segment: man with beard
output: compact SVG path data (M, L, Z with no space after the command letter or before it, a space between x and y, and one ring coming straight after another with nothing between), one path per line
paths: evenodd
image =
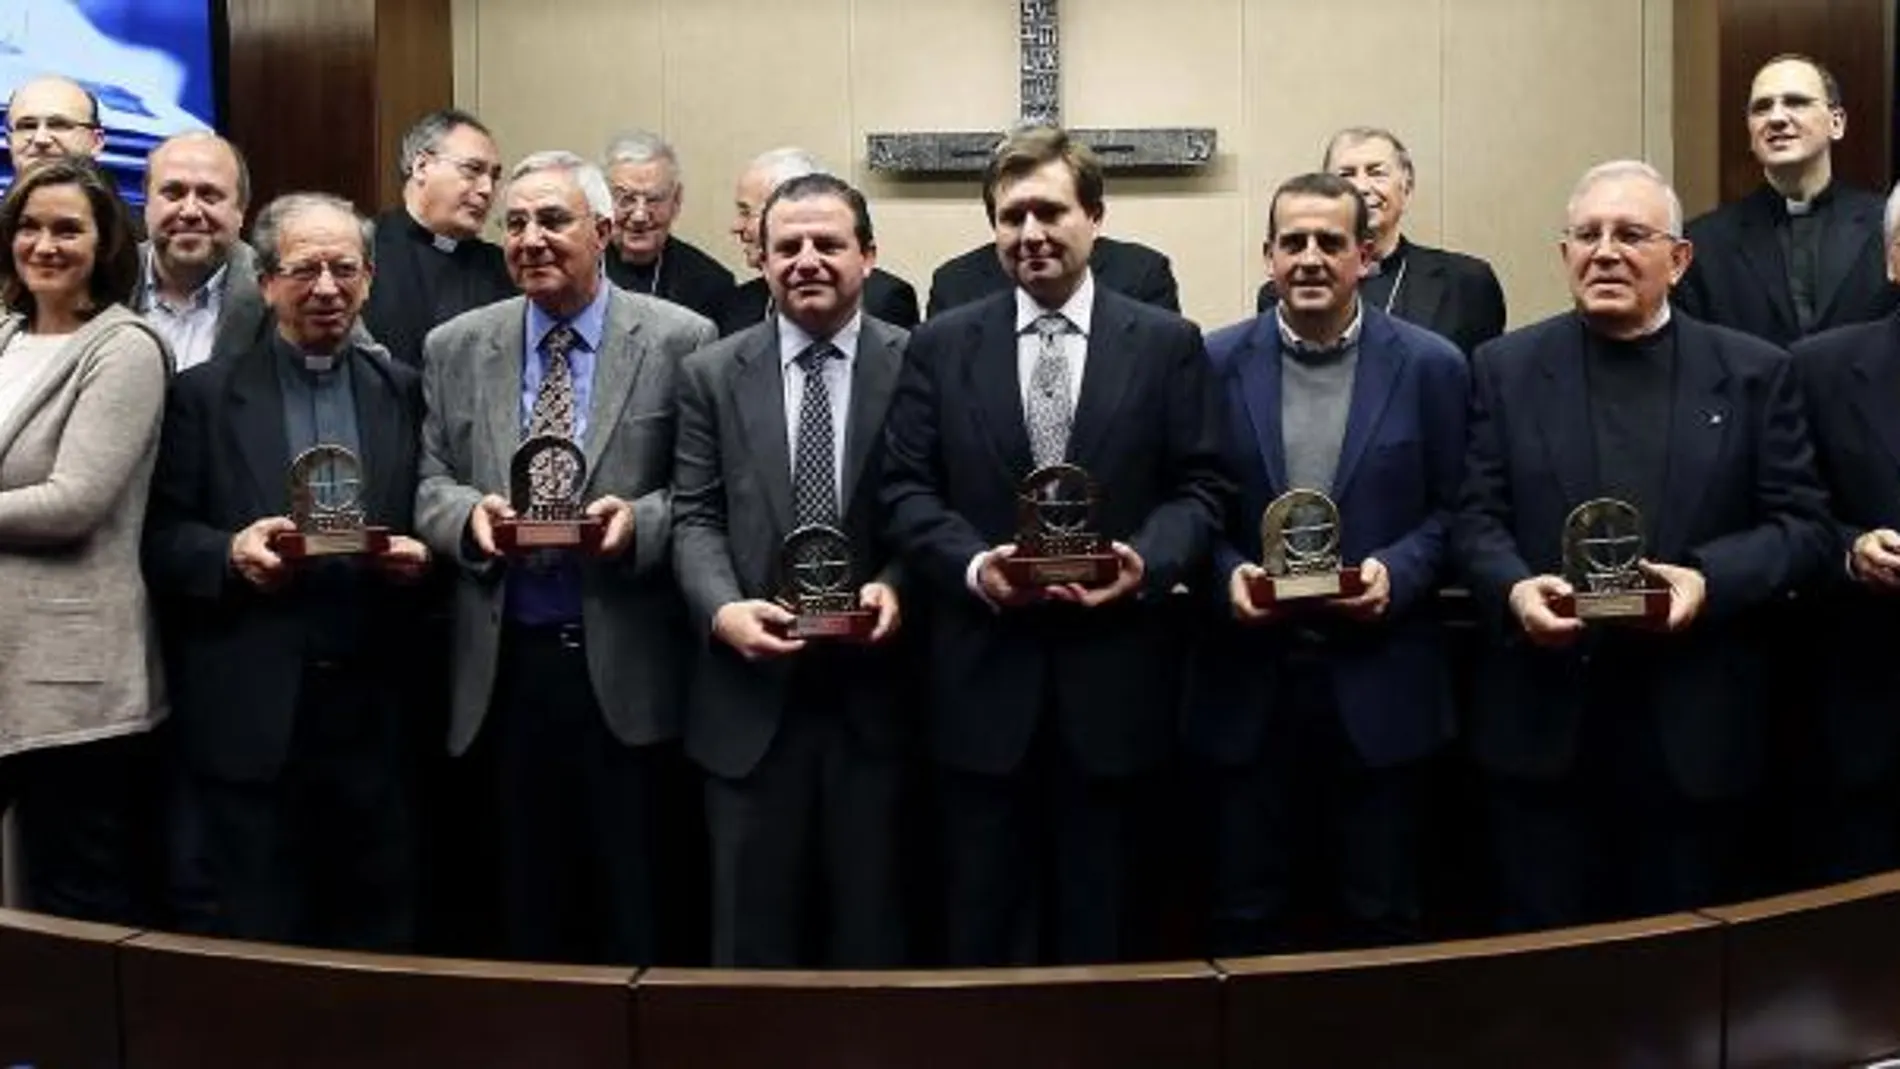
M215 354L248 350L263 335L271 318L258 290L254 252L238 237L250 195L248 168L239 150L227 140L206 130L172 136L153 150L148 161L145 213L148 240L141 245L141 284L136 294L136 307L171 346L178 372L203 364Z
M423 339L432 328L464 311L506 298L514 292L500 249L478 236L488 217L502 172L499 153L489 132L474 115L456 108L424 115L403 137L400 153L403 207L384 213L376 219L376 259L380 274L362 316L372 335L398 359L414 367L421 367Z
M614 199L615 241L605 262L609 278L621 288L670 300L714 320L736 284L732 273L703 251L671 234L683 201L684 189L679 162L672 146L653 132L635 131L618 137L609 145L602 163Z

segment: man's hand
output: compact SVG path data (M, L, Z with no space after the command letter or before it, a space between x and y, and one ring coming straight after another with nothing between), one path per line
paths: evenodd
M467 523L470 536L482 553L490 558L501 556L494 542L494 525L499 521L515 518L515 512L507 500L497 494L488 494L479 499L470 511Z
M793 622L795 616L783 606L767 600L753 599L730 602L720 607L713 618L713 634L749 661L782 656L803 650L804 640L786 638L778 631Z
M1368 557L1361 564L1359 572L1364 588L1361 594L1351 597L1332 599L1327 602L1330 607L1358 621L1367 622L1379 619L1388 610L1390 598L1390 579L1388 569L1376 558Z
M289 567L269 546L271 535L297 530L295 524L286 517L274 516L257 520L234 535L230 544L228 558L231 565L238 574L257 589L267 591L279 589L289 578Z
M1013 544L1005 544L993 548L985 553L977 571L977 583L985 598L995 605L1005 607L1018 607L1042 600L1044 591L1033 587L1019 587L1012 584L1004 574L1000 564L1016 554L1018 548Z
M1573 617L1562 617L1553 612L1549 603L1554 598L1570 595L1574 592L1570 584L1558 576L1541 575L1518 581L1509 592L1508 603L1525 633L1533 644L1546 648L1561 648L1572 644L1584 632L1584 622Z
M1254 603L1251 590L1251 583L1268 575L1259 564L1244 562L1234 568L1230 575L1229 586L1230 607L1236 620L1244 624L1264 623L1274 618L1276 610L1273 605L1259 606Z
M605 524L599 555L607 559L617 559L632 548L634 533L634 517L632 504L612 495L604 495L585 507L585 515L604 520Z
M1661 629L1671 633L1679 632L1690 626L1699 614L1706 602L1706 579L1698 570L1683 566L1645 561L1638 562L1639 568L1645 573L1665 583L1671 592L1668 616Z
M1885 591L1900 591L1900 534L1887 527L1866 531L1854 541L1849 555L1850 570L1854 578L1862 584Z
M897 591L886 583L874 581L863 586L859 593L859 603L862 608L876 610L878 614L876 624L868 640L872 644L882 642L897 630L901 623L901 611Z
M419 581L428 574L431 558L430 551L423 543L411 537L396 535L391 537L388 548L375 559L376 566L386 575L400 583L413 583Z
M1136 551L1125 543L1113 542L1110 549L1118 559L1119 569L1115 579L1105 586L1089 588L1076 584L1060 584L1046 588L1045 593L1050 600L1065 601L1087 608L1094 608L1121 598L1138 589L1145 575L1145 563Z

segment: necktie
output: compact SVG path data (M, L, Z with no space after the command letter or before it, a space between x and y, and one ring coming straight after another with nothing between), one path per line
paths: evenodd
M794 358L803 373L804 382L797 429L793 476L794 525L835 524L838 510L835 477L834 435L831 399L824 373L828 360L842 356L839 350L827 342L817 342Z
M1071 330L1069 322L1058 313L1044 313L1033 324L1039 340L1039 350L1031 372L1025 415L1034 461L1040 467L1061 462L1066 452L1073 414L1070 396L1068 360L1061 338Z
M545 359L542 378L531 410L528 431L530 436L555 435L572 440L575 435L575 394L569 354L579 337L570 325L563 323L548 332L543 338L542 347Z

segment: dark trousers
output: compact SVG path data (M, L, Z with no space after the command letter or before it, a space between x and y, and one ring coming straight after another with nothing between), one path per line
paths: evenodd
M1015 772L994 776L942 768L938 783L945 847L946 951L951 966L970 967L1047 964L1087 964L1132 960L1149 954L1155 925L1153 857L1158 814L1157 776L1103 777L1087 775L1059 737L1048 713L1029 756Z
M142 874L140 843L149 842L153 830L140 819L152 810L147 798L153 787L146 735L138 734L27 751L0 759L0 813L11 806L16 813L27 909L74 919L132 926L149 923L149 897Z
M895 857L902 783L901 759L869 750L850 727L835 691L796 685L777 735L759 764L743 779L708 778L704 794L713 858L712 961L715 966L761 968L893 968L906 964L906 943Z
M216 934L240 939L388 952L403 952L413 947L415 920L412 815L400 720L404 707L371 672L358 666L311 665L303 671L289 752L278 776L273 781L236 783L202 775L192 776L185 802L198 808Z
M675 745L626 746L607 727L589 680L584 639L578 626L534 628L509 625L502 634L498 675L485 733L492 735L491 759L498 821L504 944L508 956L528 960L648 965L655 959L659 794L663 767Z
M1421 761L1377 769L1366 765L1344 730L1327 664L1316 656L1295 658L1283 665L1260 753L1249 764L1218 770L1212 941L1216 957L1385 945L1414 941L1420 936L1416 854L1418 815L1423 802ZM1316 899L1318 926L1299 923L1305 899Z

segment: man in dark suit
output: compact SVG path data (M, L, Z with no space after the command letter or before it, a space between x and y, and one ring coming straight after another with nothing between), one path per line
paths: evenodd
M1694 261L1674 295L1677 305L1699 319L1745 331L1779 345L1834 326L1879 319L1900 304L1900 290L1888 281L1884 266L1881 197L1834 180L1830 146L1845 135L1846 115L1836 80L1810 57L1790 54L1773 58L1758 70L1750 89L1747 121L1751 150L1763 168L1764 184L1748 196L1697 218L1687 232L1696 249Z
M1900 425L1895 402L1900 396L1900 311L1876 321L1837 328L1800 341L1791 350L1802 385L1821 478L1829 491L1839 544L1848 550L1843 564L1827 568L1812 595L1819 660L1802 673L1808 696L1801 759L1808 778L1801 781L1796 828L1806 851L1811 882L1832 883L1900 867L1900 660L1893 656L1891 637L1900 625ZM1896 244L1900 199L1890 195L1884 225L1889 277L1900 276L1900 245Z
M762 269L763 253L758 242L758 224L765 200L782 183L800 175L827 172L823 164L802 148L788 147L763 152L746 167L735 184L735 217L730 230L740 245L749 270ZM908 282L875 267L863 286L862 302L865 313L907 331L919 322L918 301L913 287ZM757 276L736 287L716 320L722 337L747 328L767 319L771 296L766 280Z
M250 189L248 170L240 151L228 141L209 131L193 131L164 140L148 157L145 216L148 240L140 246L141 280L135 298L136 308L172 347L176 371L187 370L223 353L248 351L265 338L274 321L259 292L254 254L238 237L246 213Z
M529 960L651 962L659 933L661 778L674 753L683 701L685 613L669 564L677 368L684 355L714 340L713 325L684 307L605 284L600 264L611 236L611 195L598 167L568 152L531 154L515 166L504 199L507 265L526 295L469 312L433 331L427 340L417 525L428 545L456 564L450 752L462 758L481 733L487 740L498 812L505 952ZM584 512L604 525L597 552L543 551L509 558L496 546L495 526L517 514L497 490L510 485L510 464L524 438L566 437L584 452Z
M1017 288L934 318L914 333L891 412L884 498L892 536L918 587L929 648L931 739L944 821L950 959L960 965L1117 960L1140 953L1142 843L1157 812L1148 788L1170 753L1181 678L1182 635L1163 602L1204 560L1230 489L1220 465L1214 386L1198 329L1180 318L1113 293L1093 283L1087 258L1102 211L1102 168L1091 152L1056 128L1031 128L999 144L984 178L995 201L997 245ZM1059 461L1086 468L1100 493L1091 526L1110 541L1119 571L1105 586L1016 585L1001 566L1017 552L1018 486L1031 471Z
M1731 892L1738 804L1756 785L1763 768L1767 672L1776 652L1764 627L1764 609L1824 567L1839 567L1792 368L1785 353L1754 338L1670 312L1668 290L1688 266L1692 249L1679 235L1680 205L1662 177L1646 164L1620 160L1588 171L1571 197L1562 250L1577 308L1487 344L1474 363L1476 389L1455 548L1492 639L1481 648L1473 722L1475 756L1487 771L1503 872L1506 924L1521 929L1696 907ZM1572 509L1600 497L1627 501L1641 516L1642 573L1667 591L1667 616L1648 627L1581 620L1558 610L1577 591L1561 554Z
M615 138L607 147L602 163L614 199L615 223L614 244L605 262L609 278L621 288L672 301L715 321L736 284L732 272L704 252L670 233L684 199L679 161L671 144L649 131L633 131Z
M1368 204L1374 235L1372 259L1359 291L1371 306L1448 338L1467 356L1505 330L1506 310L1503 291L1490 265L1478 257L1417 244L1402 235L1403 217L1415 185L1415 168L1408 149L1393 132L1375 127L1349 127L1334 134L1327 146L1322 167L1350 181ZM1262 314L1274 303L1272 281L1262 285L1256 302Z
M420 369L424 338L431 329L465 311L504 299L515 292L500 249L479 236L491 210L501 176L500 154L490 133L473 114L457 109L446 109L423 116L404 135L400 150L403 205L376 218L375 255L379 275L362 315L372 336L402 362Z
M408 642L418 616L414 586L429 568L430 554L411 532L421 388L416 373L350 336L370 278L366 224L347 203L326 195L292 194L267 205L256 222L259 268L276 329L249 348L184 372L171 391L145 535L146 572L170 635L168 676L185 767L215 913L182 918L187 926L234 938L397 951L408 947L413 926L408 801L401 723L410 705ZM390 530L388 549L373 556L291 559L274 537L298 530L286 477L294 461L316 446L341 446L360 460L360 473L320 464L305 473L320 504L329 478L356 489L364 523Z
M706 805L713 842L713 965L744 967L898 967L905 959L895 860L904 702L887 645L900 619L897 580L878 521L884 423L907 335L861 313L860 290L876 256L869 212L861 193L830 175L813 174L782 184L765 203L760 238L777 316L690 356L682 368L674 489L674 557L698 641L698 667L686 729L686 750L707 772ZM814 525L834 528L849 538L852 569L839 587L878 617L866 645L787 635L793 616L782 599L796 580L781 552L786 536Z
M1166 254L1137 243L1120 241L1103 235L1096 240L1089 259L1091 272L1099 285L1139 301L1176 313L1180 311L1178 286ZM993 242L978 246L945 262L932 274L927 313L928 317L1012 289L1014 285L999 259ZM986 213L995 207L986 200Z
M1190 748L1218 767L1214 954L1249 955L1294 949L1293 888L1316 882L1325 887L1334 929L1321 945L1384 945L1419 938L1416 856L1422 761L1450 736L1451 706L1447 669L1433 606L1445 563L1447 532L1463 464L1468 377L1465 358L1444 338L1385 315L1366 301L1357 286L1373 238L1364 202L1347 180L1326 172L1291 178L1273 196L1266 254L1281 300L1274 311L1210 335L1207 347L1224 390L1227 467L1241 487L1224 539L1217 540L1208 598L1225 620L1212 625L1198 652L1185 729ZM1271 501L1292 490L1319 490L1337 505L1337 558L1320 566L1357 568L1363 592L1304 603L1255 601L1249 584L1263 577L1261 520ZM1299 874L1331 867L1317 882Z

